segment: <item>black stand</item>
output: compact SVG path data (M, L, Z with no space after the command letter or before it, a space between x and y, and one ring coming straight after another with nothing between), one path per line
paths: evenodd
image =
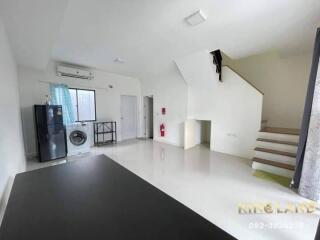
M104 145L110 143L116 143L117 141L117 131L116 122L115 122L109 121L111 122L95 122L94 125L94 145L97 146Z

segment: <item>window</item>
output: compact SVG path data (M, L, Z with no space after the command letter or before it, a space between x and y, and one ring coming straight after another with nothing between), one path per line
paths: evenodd
M73 107L73 111L75 115L75 120L78 121L95 121L96 119L96 110L95 95L95 91L93 90L78 89L70 88L69 90L71 97Z

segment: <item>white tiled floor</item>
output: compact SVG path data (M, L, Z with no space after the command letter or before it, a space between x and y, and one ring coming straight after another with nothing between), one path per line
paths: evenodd
M238 215L238 203L264 203L268 202L282 204L302 202L306 200L289 189L277 184L259 179L252 176L252 171L249 160L210 151L206 146L198 146L187 151L177 147L146 140L133 140L103 147L95 148L88 154L76 157L71 157L67 161L71 161L97 154L105 154L142 178L184 204L237 238L247 240L270 239L293 240L297 239L310 240L314 238L319 215L315 214L276 214ZM30 170L66 162L66 160L60 160L47 163L29 162L28 169ZM269 224L263 229L249 227L250 223Z

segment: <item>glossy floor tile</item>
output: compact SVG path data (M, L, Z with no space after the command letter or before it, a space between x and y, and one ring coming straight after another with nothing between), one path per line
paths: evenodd
M30 161L27 170L31 170L56 164L62 164L68 161L73 161L93 155L104 154L110 157L117 162L150 183L198 213L237 238L247 240L270 239L293 240L297 239L310 240L314 238L319 216L317 212L312 214L252 214L242 215L238 213L238 206L242 203L266 203L279 204L283 206L289 203L302 203L307 201L289 189L277 184L256 178L252 174L252 170L250 166L250 160L240 158L233 156L210 151L207 146L198 146L186 151L181 148L148 140L131 140L112 145L92 148L90 153L62 160L45 163L39 163L35 161Z

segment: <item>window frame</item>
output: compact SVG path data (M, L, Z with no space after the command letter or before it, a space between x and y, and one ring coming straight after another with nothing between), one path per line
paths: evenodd
M69 90L75 90L76 92L76 107L77 111L76 116L77 120L74 122L91 122L95 122L97 118L96 109L96 90L92 89L75 88L71 87L73 88L69 88ZM78 90L86 91L90 91L94 93L94 112L95 112L94 116L94 120L81 120L81 121L79 120L79 116L78 99Z

